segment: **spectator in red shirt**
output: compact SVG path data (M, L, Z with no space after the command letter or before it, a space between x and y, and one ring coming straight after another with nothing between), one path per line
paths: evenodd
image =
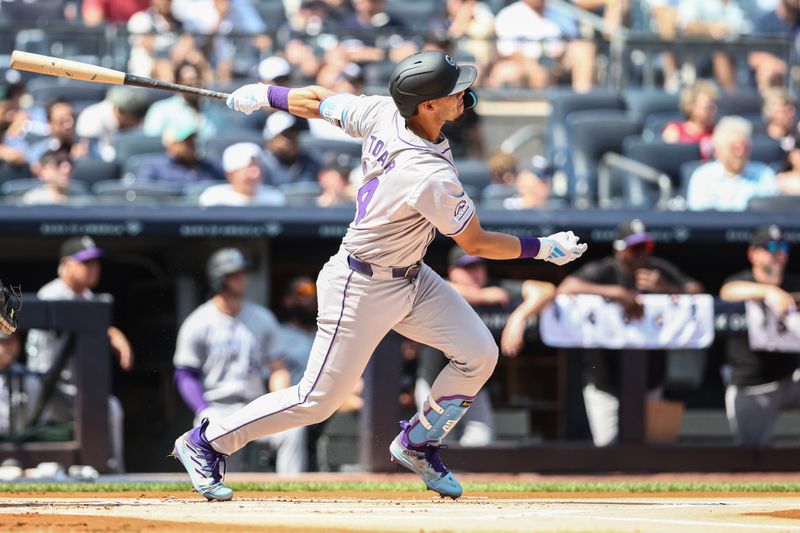
M133 14L150 8L151 0L84 0L82 7L82 15L84 23L88 26L96 26L103 23L114 24L126 24Z
M705 80L700 80L682 91L679 105L680 109L687 117L685 121L675 121L668 124L662 133L663 141L670 143L699 143L701 154L704 160L710 159L712 154L712 144L711 140L716 119L717 109L718 90L712 82Z

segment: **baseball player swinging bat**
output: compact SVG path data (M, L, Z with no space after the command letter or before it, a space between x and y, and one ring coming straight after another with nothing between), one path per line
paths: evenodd
M428 488L444 497L459 498L464 490L438 454L442 440L461 419L495 368L499 350L493 336L467 302L422 260L437 232L454 240L466 253L490 259L540 259L560 266L580 258L587 248L571 230L540 237L520 237L482 229L473 201L462 186L447 138L440 131L445 122L459 120L478 100L471 87L477 78L477 67L457 64L450 56L438 51L426 51L406 57L395 66L388 85L390 96L337 93L320 86L292 88L255 83L238 88L225 103L232 109L247 114L266 109L308 119L322 119L362 142L355 212L338 252L324 265L317 280L318 326L305 373L297 385L261 396L230 415L208 417L176 439L173 455L183 464L196 490L209 500L231 500L233 491L224 481L224 459L254 440L290 429L320 422L335 412L355 387L379 342L390 330L443 351L450 360L434 382L423 409L401 424L401 430L389 446L390 460L417 474Z
M227 93L220 92L137 76L132 74L108 68L76 61L15 50L12 52L11 67L20 70L53 76L92 82L142 87L194 94L201 96L225 100L231 95Z

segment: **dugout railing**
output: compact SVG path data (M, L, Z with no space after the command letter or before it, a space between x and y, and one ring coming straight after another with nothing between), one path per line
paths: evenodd
M13 457L25 467L33 467L42 462L56 462L66 467L74 464L89 465L100 471L106 471L110 455L108 405L111 377L111 357L107 330L111 323L111 306L110 302L66 301L41 301L31 294L23 294L23 310L19 316L20 332L32 329L54 330L72 337L72 341L68 343L66 357L74 361L74 378L77 388L73 409L72 439L58 442L29 440L24 436L26 432L11 432L0 441L0 462ZM44 383L56 377L48 374L39 374L34 377ZM15 416L28 416L30 409L25 408L23 413L17 412Z
M648 353L643 350L620 350L618 355L621 359L621 383L618 443L605 447L597 447L587 441L556 441L534 444L498 442L485 447L461 447L452 444L445 453L448 466L456 470L475 472L602 473L615 471L624 472L647 472L794 471L800 469L800 443L793 446L739 446L731 440L729 444L673 443L661 444L648 442L645 435ZM403 415L396 400L401 391L396 377L402 369L401 346L403 339L393 332L379 345L365 373L365 406L360 421L359 450L361 467L370 472L390 472L396 469L385 460L387 447L398 431L396 423ZM729 335L747 335L743 303L734 304L717 301L715 305L715 323L718 340ZM529 327L528 338L537 335L536 326ZM492 330L493 317L481 316ZM500 331L495 326L493 333L498 337Z

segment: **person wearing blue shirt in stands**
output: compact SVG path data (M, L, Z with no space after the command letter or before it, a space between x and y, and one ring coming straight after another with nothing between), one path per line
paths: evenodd
M714 132L712 140L715 156L715 160L700 167L692 173L687 194L687 206L691 210L745 211L750 198L779 195L775 173L768 165L759 162L749 161L752 126L748 121L740 117L730 116L721 119Z
M224 179L221 169L213 163L198 157L196 143L198 129L195 123L179 121L166 127L162 139L167 153L162 156L155 158L152 163L143 167L138 173L137 181L170 185L179 191L189 184L202 181L219 180L221 184Z

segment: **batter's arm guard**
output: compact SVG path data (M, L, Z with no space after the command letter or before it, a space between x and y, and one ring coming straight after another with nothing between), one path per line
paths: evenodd
M437 443L442 440L464 415L474 399L473 397L452 396L441 398L436 402L431 396L426 400L423 411L419 413L411 420L407 434L409 440L413 445L418 446L426 444Z
M357 99L355 95L344 93L336 93L327 96L319 103L319 113L322 119L344 130L346 128L349 110Z

